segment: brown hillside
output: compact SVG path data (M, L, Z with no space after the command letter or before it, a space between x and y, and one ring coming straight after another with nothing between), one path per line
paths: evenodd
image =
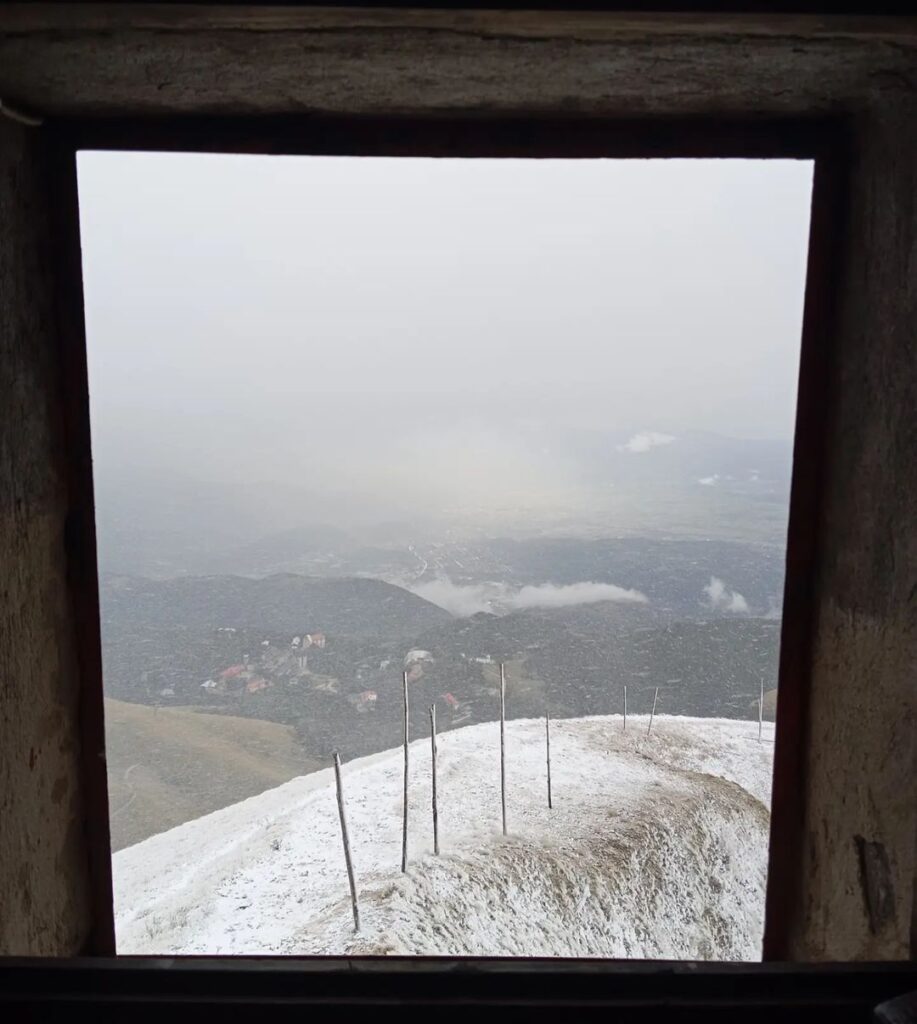
M319 763L305 756L292 728L271 722L208 713L188 708L159 708L107 699L105 705L109 792L113 851L138 842L147 837L246 798L316 769Z

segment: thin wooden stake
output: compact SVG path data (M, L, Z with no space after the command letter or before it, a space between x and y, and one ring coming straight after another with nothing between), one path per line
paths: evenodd
M409 705L407 674L406 670L403 674L403 691L404 755L403 804L403 833L401 872L406 872L408 857L408 794L409 772Z
M623 731L626 732L627 712L627 688L624 684L623 691L624 704L623 725Z
M759 715L759 729L758 736L759 742L762 741L763 725L763 709L764 689L763 676L760 681Z
M430 708L432 772L432 808L434 843L434 854L439 856L440 850L439 846L438 823L437 784L437 748L436 725L436 708L434 703Z
M547 709L545 715L546 743L547 779L547 797L549 809L552 809L551 765L550 742L550 719Z
M504 662L500 663L500 725L501 783L502 828L504 837L507 833L506 797L505 784L505 673Z
M347 871L351 896L355 932L360 932L360 919L357 894L346 821L341 772L341 761L339 753L335 752L333 756L335 773L340 822Z
M647 733L647 737L649 737L652 726L656 708L658 696L658 687L655 688L654 699L650 719L648 725Z

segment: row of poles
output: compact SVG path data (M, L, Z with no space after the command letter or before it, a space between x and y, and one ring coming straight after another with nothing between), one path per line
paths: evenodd
M410 748L409 740L410 720L410 702L406 670L403 674L403 799L401 872L406 873L408 864ZM359 906L347 825L342 779L340 754L336 751L333 756L340 823L351 898L355 932L360 930ZM431 746L432 811L434 854L438 856L440 852L438 820L436 705L432 704L429 709ZM506 758L505 731L505 665L500 663L500 765L502 832L507 835L506 782L505 764ZM545 715L546 743L547 799L549 809L553 807L550 766L550 719L546 710Z
M758 725L758 737L759 743L763 738L763 713L764 691L764 683L763 678L760 681L760 685ZM654 691L654 696L652 709L647 729L647 736L650 736L658 700L659 689L657 686ZM627 723L627 686L623 686L623 731L626 731Z
M403 672L403 815L401 871L406 874L408 863L409 775L409 738L410 710L407 672ZM351 896L355 932L360 930L359 907L347 826L343 791L340 754L336 751L333 756L339 814L346 865ZM507 836L505 718L505 665L500 662L500 769L502 833ZM436 703L429 708L431 739L432 819L433 825L434 855L440 854L438 823ZM551 774L550 717L546 709L545 716L547 807L553 809ZM658 702L659 688L656 686L646 736L650 737ZM764 686L762 678L760 690L758 740L762 740ZM627 727L627 685L623 689L623 732Z

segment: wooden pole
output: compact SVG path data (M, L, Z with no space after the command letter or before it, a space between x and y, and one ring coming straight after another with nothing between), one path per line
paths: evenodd
M627 710L627 688L625 684L623 690L624 705L623 724L623 731L626 732Z
M336 782L337 796L342 837L351 897L355 932L360 932L360 919L357 894L346 821L341 772L341 761L339 753L335 752L333 756Z
M647 733L647 737L649 737L654 717L657 704L658 694L658 687L655 688L654 699L650 719L648 725Z
M505 665L501 661L500 668L500 746L501 762L500 766L501 784L502 826L503 836L507 834L506 798L505 783Z
M551 763L550 746L550 719L547 709L545 715L546 741L547 782L547 797L549 809L552 809Z
M409 706L407 672L403 671L403 721L404 737L403 741L404 755L403 800L403 832L401 872L406 872L408 856L408 795L409 773Z
M759 711L759 729L758 736L759 742L762 741L763 725L763 710L764 688L763 677L761 677L760 684Z
M437 748L436 725L436 709L435 703L430 706L432 773L432 808L434 843L434 854L439 856L438 814L437 791Z

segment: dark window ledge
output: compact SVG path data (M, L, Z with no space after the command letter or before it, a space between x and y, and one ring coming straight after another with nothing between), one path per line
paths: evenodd
M401 1018L419 1016L438 1024L432 1013L449 1016L493 1008L501 1021L557 1018L564 1011L616 1021L812 1021L871 1021L876 1005L917 988L917 963L810 966L782 964L720 964L543 960L348 958L122 958L108 959L0 959L0 1018L12 1020L81 1019L135 1022L155 1019L160 1024L183 1020L256 1020L271 1024L278 1019L315 1019L316 1012L344 1012L349 1020L354 1011L392 1008Z

